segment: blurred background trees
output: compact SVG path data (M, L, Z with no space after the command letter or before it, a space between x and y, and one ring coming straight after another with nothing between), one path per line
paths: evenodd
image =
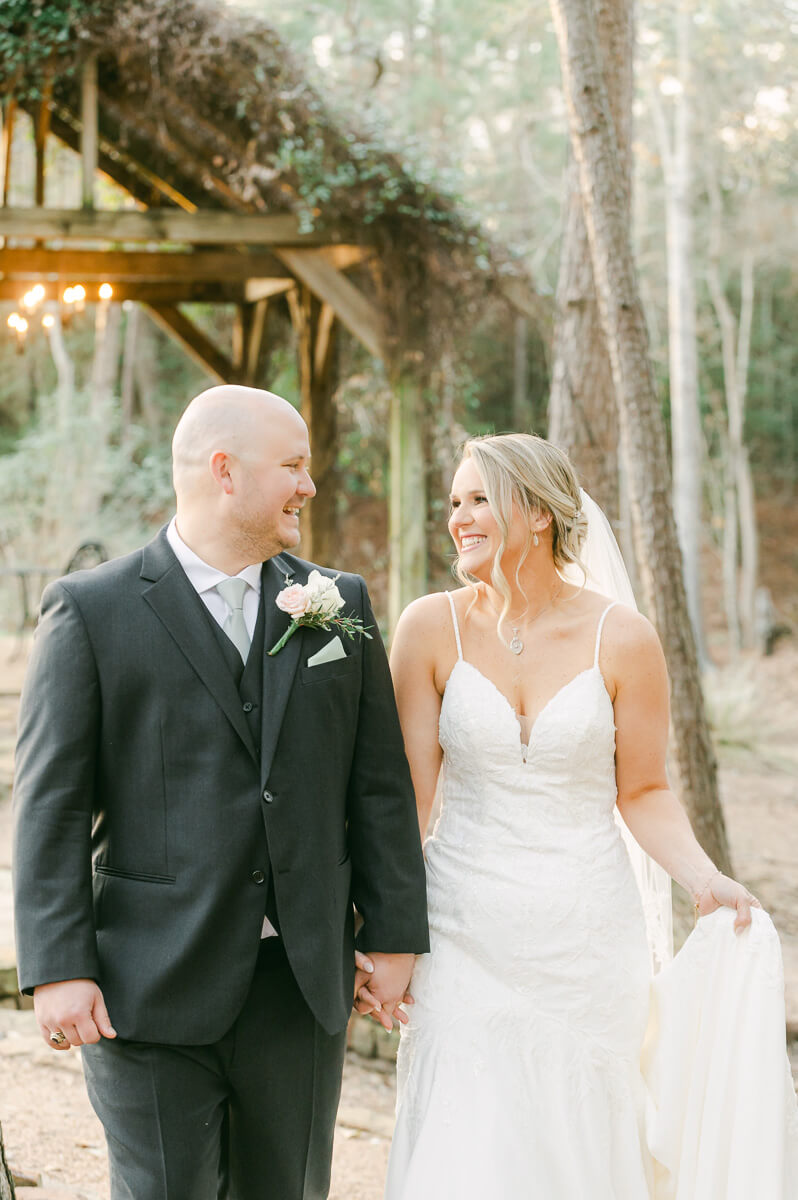
M677 524L688 562L686 579L696 633L709 660L753 644L769 587L778 623L795 621L798 520L793 514L798 456L798 285L791 267L797 248L795 159L798 137L798 17L787 0L657 3L639 0L636 15L636 75L617 82L633 94L634 123L627 133L634 238L660 404L670 432ZM502 306L487 309L465 348L452 328L458 355L444 356L425 397L429 429L428 527L432 585L445 585L450 557L444 526L449 474L458 443L469 432L526 427L570 443L576 418L581 422L577 460L587 486L617 514L622 541L627 504L617 462L617 434L606 401L607 363L576 388L581 404L576 414L568 387L567 345L582 344L596 315L578 232L564 221L572 186L557 44L545 0L329 0L282 6L267 0L229 0L268 19L285 37L314 85L351 126L373 131L421 174L461 197L489 231L514 248L549 305L550 319L536 328ZM30 326L19 354L18 335L4 326L11 305L0 305L0 563L63 567L79 541L99 537L112 553L131 547L169 513L168 439L179 411L208 380L136 306L111 304L76 312L67 328ZM389 385L372 359L347 339L335 350L340 451L334 474L344 556L376 581L377 602L384 613ZM81 204L76 157L50 142L47 203ZM271 387L298 401L293 330L286 322L271 356ZM33 132L28 117L16 116L12 154L32 164L14 178L33 179ZM219 339L232 338L232 313L219 306L192 315ZM3 583L5 624L15 624L14 583ZM35 198L20 185L7 203L26 206ZM620 0L613 1L626 37L633 36ZM99 203L110 208L120 200L109 183Z

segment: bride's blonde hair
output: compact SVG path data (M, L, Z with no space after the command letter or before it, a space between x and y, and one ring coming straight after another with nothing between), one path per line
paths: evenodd
M523 591L519 578L520 569L527 557L533 541L532 521L541 514L550 514L554 565L557 571L572 563L585 573L578 555L587 530L578 478L566 454L551 442L532 434L514 433L476 437L465 442L462 459L472 458L482 479L486 496L501 533L501 541L492 564L491 583L504 601L496 630L504 642L501 627L510 609L512 594L501 564L508 539L514 505L521 512L527 526L526 542L517 567L515 583ZM463 569L458 558L453 567L458 581L475 591L476 580Z

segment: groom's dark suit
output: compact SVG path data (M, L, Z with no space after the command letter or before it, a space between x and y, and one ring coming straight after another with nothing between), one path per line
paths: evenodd
M273 1078L270 1055L290 1033L275 1027L269 997L279 976L283 1008L308 1007L304 1041L332 1039L337 1063L352 999L354 943L352 901L365 920L358 941L365 950L409 953L427 950L423 868L412 791L386 660L362 579L345 573L337 579L345 609L372 627L373 640L343 638L347 657L311 667L307 661L334 635L301 628L274 658L264 654L290 622L273 601L289 575L304 584L311 566L286 553L263 564L259 623L245 673L235 670L222 635L189 582L162 531L145 549L48 587L22 699L15 779L17 939L21 988L81 977L98 981L120 1040L84 1050L88 1063L105 1053L100 1075L126 1045L211 1048L243 1022L235 1052L261 1063L264 1109L269 1089L286 1088L285 1107L303 1106L290 1079ZM332 1133L312 1094L290 1128L307 1126L308 1144L297 1153L310 1159ZM308 1165L303 1187L278 1195L264 1178L260 1196L283 1200L327 1194ZM337 1085L314 1078L326 1060L316 1055L307 1088L337 1098ZM260 945L261 925L267 910L280 929L281 941Z

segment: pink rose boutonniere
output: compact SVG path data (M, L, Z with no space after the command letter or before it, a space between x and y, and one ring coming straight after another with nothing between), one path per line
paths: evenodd
M275 602L278 608L292 618L290 626L268 653L274 655L281 649L300 626L330 630L334 626L351 638L359 635L371 639L372 635L358 618L341 616L340 612L345 602L336 585L336 579L321 575L320 571L312 570L305 585L295 584L287 585L278 595Z

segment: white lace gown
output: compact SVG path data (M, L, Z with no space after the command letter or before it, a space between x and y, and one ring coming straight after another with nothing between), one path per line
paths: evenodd
M794 1091L785 1070L783 985L778 940L768 918L760 913L750 934L734 937L730 911L705 918L672 965L658 976L654 1001L644 918L629 860L615 819L614 712L599 668L600 620L593 664L558 691L538 716L525 747L513 708L489 680L463 658L453 605L459 659L446 686L439 723L444 769L440 817L426 846L432 953L419 959L412 981L414 999L399 1050L397 1119L384 1200L738 1200L797 1200L798 1150ZM741 1028L751 1042L741 1078L731 1069ZM739 946L748 937L762 971L752 971ZM718 1121L703 1105L722 1100ZM768 1050L757 1066L763 1037ZM725 1010L730 986L733 1012ZM756 1103L743 1092L754 1086Z

